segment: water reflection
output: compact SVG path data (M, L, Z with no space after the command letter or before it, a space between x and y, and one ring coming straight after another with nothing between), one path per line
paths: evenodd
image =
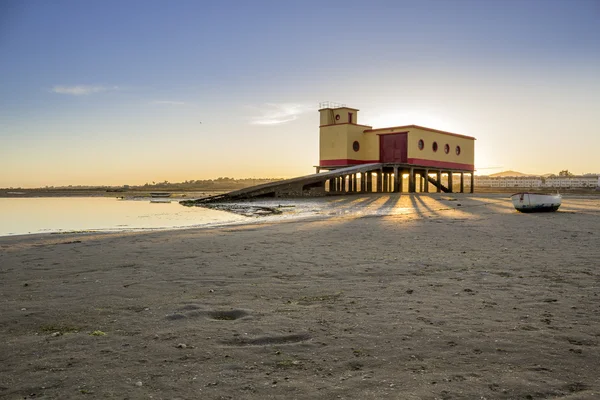
M44 198L0 198L0 236L19 234L89 230L122 230L170 228L217 224L244 221L245 217L225 212L197 207L183 207L176 201L151 202L147 200L142 201L120 200L113 198L91 197L48 197Z

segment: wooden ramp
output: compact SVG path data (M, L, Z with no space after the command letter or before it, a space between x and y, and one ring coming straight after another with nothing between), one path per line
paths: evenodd
M371 163L342 168L310 175L259 185L238 190L223 194L196 200L193 202L200 203L204 203L223 202L244 199L266 197L289 197L314 196L325 195L325 182L332 179L358 173L362 173L381 169L384 164L378 163Z
M442 192L447 193L451 192L450 189L445 186L440 182L436 179L433 178L428 175L427 176L427 180L431 183L437 187L439 187Z

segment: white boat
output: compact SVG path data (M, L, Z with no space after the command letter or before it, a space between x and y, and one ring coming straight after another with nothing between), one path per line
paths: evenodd
M562 201L562 196L559 194L550 194L530 193L525 192L521 193L512 194L511 199L515 209L521 212L550 212L558 210Z
M167 198L152 198L150 201L150 203L171 203L171 200Z
M171 196L171 193L165 192L151 192L150 194L152 198L166 198Z

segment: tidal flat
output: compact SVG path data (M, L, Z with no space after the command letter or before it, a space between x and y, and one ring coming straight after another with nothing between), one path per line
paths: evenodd
M310 218L255 219L240 225L145 232L46 234L0 237L0 399L44 398L272 399L481 399L589 399L600 395L600 354L600 197L566 196L558 213L519 214L506 196L490 195L385 194L331 198L318 210L306 202Z

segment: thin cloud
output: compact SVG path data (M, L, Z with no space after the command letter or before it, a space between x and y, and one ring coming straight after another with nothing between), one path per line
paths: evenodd
M111 91L115 91L120 89L116 86L102 86L82 85L68 86L56 85L50 90L53 92L59 94L71 95L76 96L81 96L104 92Z
M301 114L311 111L313 107L301 104L286 103L282 104L275 104L269 103L259 109L261 116L253 117L250 123L258 125L275 125L290 122L298 119Z
M153 101L152 104L161 105L183 105L187 104L185 102L177 101Z

